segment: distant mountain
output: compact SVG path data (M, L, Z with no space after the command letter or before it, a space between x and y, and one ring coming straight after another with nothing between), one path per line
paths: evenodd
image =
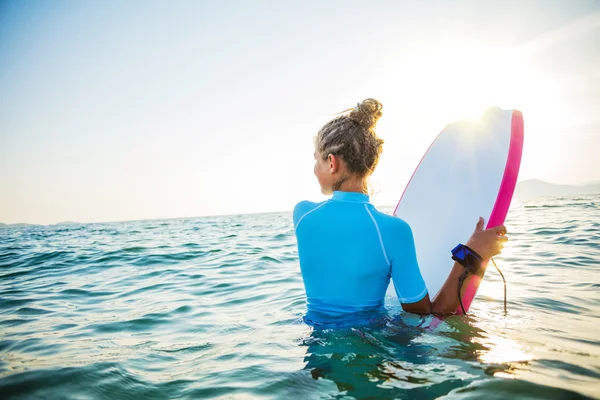
M525 180L517 183L514 196L520 201L525 201L548 197L564 197L580 195L600 194L600 183L584 185L557 185L535 179Z

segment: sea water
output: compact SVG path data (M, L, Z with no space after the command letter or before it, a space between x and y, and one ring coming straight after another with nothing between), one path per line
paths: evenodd
M208 217L183 219L5 228L0 230L0 398L96 399L229 398L303 398L498 399L555 399L600 398L600 195L542 200L513 206L506 221L510 239L502 255L496 259L508 282L508 315L503 314L503 282L491 264L469 314L437 319L403 313L395 299L386 299L386 309L366 323L347 324L334 328L315 328L304 323L305 299L290 213Z

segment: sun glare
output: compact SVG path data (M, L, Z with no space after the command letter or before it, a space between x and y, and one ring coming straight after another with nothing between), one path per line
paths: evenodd
M532 360L533 356L525 351L515 342L507 338L500 336L491 336L480 340L474 339L484 345L488 349L479 353L479 359L485 363L499 363L497 364L512 362L526 362Z
M457 40L446 42L437 48L420 53L411 59L410 65L403 68L406 78L402 83L402 92L418 104L426 104L428 115L444 124L462 119L479 120L486 109L493 107L499 107L505 109L523 109L524 103L533 101L531 94L539 80L535 79L525 53L517 48L495 48ZM535 99L536 104L544 103L544 99Z
M517 97L520 87L521 76L527 73L522 57L518 57L516 51L481 48L474 46L449 46L441 50L442 58L449 61L445 66L440 85L446 86L445 90L448 94L448 112L454 115L458 118L479 119L485 109L496 106L504 108L516 108Z

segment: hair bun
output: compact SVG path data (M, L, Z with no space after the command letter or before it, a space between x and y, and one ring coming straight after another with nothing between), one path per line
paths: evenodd
M382 104L378 101L372 98L369 98L358 104L355 108L351 110L348 116L350 119L356 122L360 125L367 130L374 130L378 120L382 115Z

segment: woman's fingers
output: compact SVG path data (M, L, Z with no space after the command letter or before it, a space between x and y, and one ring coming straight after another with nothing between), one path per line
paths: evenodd
M500 225L493 228L496 233L500 235L505 235L507 232L507 230L505 226L504 225Z
M484 225L484 221L483 217L480 216L476 225L475 232L479 232L483 230Z
M484 219L480 217L475 231L469 240L467 244L485 259L488 259L501 253L508 238L506 235L507 231L506 227L502 225L482 231L478 230L483 228Z

